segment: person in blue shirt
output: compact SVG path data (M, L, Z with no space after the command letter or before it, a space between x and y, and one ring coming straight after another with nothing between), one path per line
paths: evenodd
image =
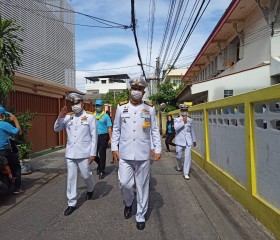
M98 139L97 148L97 152L96 156L95 161L98 165L97 170L97 174L99 174L99 179L103 179L105 177L106 157L106 151L108 146L111 142L112 132L112 123L109 115L104 112L103 107L103 100L99 99L95 101L95 110L94 114L96 118L97 122Z
M166 132L164 136L165 138L166 151L169 152L170 152L170 150L169 145L176 146L172 141L173 140L175 136L174 121L171 115L168 115L166 125Z
M15 188L13 193L16 194L22 193L24 191L21 184L21 168L18 156L16 153L12 152L12 149L10 145L9 139L11 135L17 135L17 134L21 135L21 129L17 119L14 115L9 112L6 111L4 107L0 106L0 156L5 157L8 161L9 165L11 169L12 175L15 179ZM15 123L15 127L9 123L5 121L7 115L8 115L11 121Z

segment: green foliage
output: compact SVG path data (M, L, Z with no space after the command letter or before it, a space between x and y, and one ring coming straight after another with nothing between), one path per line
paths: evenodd
M22 65L22 61L21 56L23 52L20 44L23 40L16 35L18 31L23 29L15 24L15 20L7 19L3 19L0 14L0 94L0 103L3 101L4 104L7 96L10 91L14 90L13 83L13 76L17 67Z
M166 84L162 84L159 86L159 90L158 93L154 94L149 97L149 99L158 104L166 103L166 105L162 110L162 111L167 112L177 109L176 104L176 97L178 93L178 90L175 89L176 85L177 84L168 83Z
M32 146L30 142L26 142L26 143L18 145L19 153L19 158L20 160L29 159L30 155L32 151Z
M104 103L110 104L114 107L116 107L119 102L124 101L129 99L129 96L130 94L128 89L125 89L123 92L119 93L109 92L106 94L102 96L102 101L103 99Z
M178 93L176 94L178 94L189 84L181 82L178 88Z
M0 104L4 106L6 106L6 100L9 92L14 91L15 91L13 84L13 80L9 77L5 76L1 76L3 77L0 77Z
M31 142L27 139L27 134L32 125L32 121L37 114L35 113L30 113L30 111L28 109L25 113L16 115L17 118L22 131L22 134L17 136L17 140L21 142L22 143L18 146L19 148L19 155L20 159L28 159L30 154L32 151L32 146Z

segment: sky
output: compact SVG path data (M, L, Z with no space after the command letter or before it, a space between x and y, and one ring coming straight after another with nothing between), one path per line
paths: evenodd
M128 74L130 78L138 77L142 74L140 66L136 66L139 62L132 29L106 28L95 28L76 26L75 33L76 67L76 88L85 93L85 77L112 74ZM151 54L151 63L149 60L149 47L147 50L147 44L149 24L149 12L150 0L135 0L135 11L137 22L137 35L142 59L145 64L149 64L153 67L145 67L147 77L154 76L154 68L156 65L156 59L159 54L161 44L167 19L170 0L156 0L155 19L153 43ZM184 68L189 65L199 51L229 5L232 0L212 0L207 8L188 41L175 67L179 68ZM131 0L104 0L100 1L94 0L89 1L73 0L68 1L74 9L76 11L122 24L126 25L130 25L131 21ZM75 14L75 24L85 24L99 26L104 26L89 18ZM179 32L183 29L195 0L189 0L189 4ZM192 59L187 57L192 55Z

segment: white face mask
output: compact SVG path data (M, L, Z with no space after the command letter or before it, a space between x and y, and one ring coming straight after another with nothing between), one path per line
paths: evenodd
M72 111L76 114L82 111L83 107L82 109L82 103L79 103L72 106Z
M141 99L143 95L141 91L133 90L131 92L131 97L136 100L140 100Z
M187 116L187 112L185 111L180 114L183 116Z

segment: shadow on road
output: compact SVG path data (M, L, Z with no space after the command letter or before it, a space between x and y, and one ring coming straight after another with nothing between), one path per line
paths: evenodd
M151 177L150 180L149 198L149 203L147 212L145 217L147 222L152 212L153 211L155 210L156 211L164 206L164 201L160 193L157 192L155 187L157 186L157 180L153 177Z
M48 175L44 173L34 172L34 173L27 175L23 175L22 178L22 184L24 188L25 192L17 195L12 194L12 188L10 194L2 195L0 195L0 207L3 206L9 206L13 205L18 202L17 199L17 198L21 198L28 194L29 190L30 189L34 188L36 186L41 186L43 185L50 180L49 176Z
M94 200L105 197L106 196L110 193L113 188L111 185L107 184L107 182L101 181L103 182L99 182L95 185L94 190L93 199L91 200ZM78 208L82 206L82 205L86 200L86 195L87 191L85 191L79 198L77 201L77 206ZM82 187L78 188L80 189L86 189L86 187L84 186Z

